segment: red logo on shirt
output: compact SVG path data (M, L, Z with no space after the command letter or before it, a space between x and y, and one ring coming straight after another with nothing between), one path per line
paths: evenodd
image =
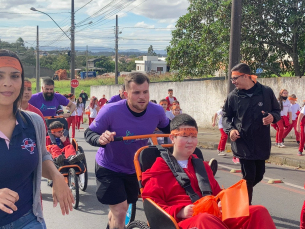
M22 149L25 149L31 153L29 154L33 154L34 152L35 146L36 148L36 143L31 139L29 138L27 138L23 140L23 145L21 145Z

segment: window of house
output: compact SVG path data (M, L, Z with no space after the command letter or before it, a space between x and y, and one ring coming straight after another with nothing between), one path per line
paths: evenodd
M159 72L163 72L163 67L157 67L157 71Z

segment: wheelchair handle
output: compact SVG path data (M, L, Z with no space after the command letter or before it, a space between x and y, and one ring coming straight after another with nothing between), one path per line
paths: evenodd
M169 134L151 134L147 135L143 135L129 136L121 137L123 136L119 137L120 136L116 137L114 135L114 141L120 141L135 140L135 141L148 139L152 139L153 144L156 145L158 144L157 139L159 137L169 137Z
M60 118L64 118L64 116L60 115L62 116L44 116L45 119L53 119Z

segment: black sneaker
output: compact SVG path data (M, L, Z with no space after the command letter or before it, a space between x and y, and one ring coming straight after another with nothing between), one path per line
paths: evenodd
M209 165L212 171L214 176L215 176L216 173L218 168L218 163L216 159L212 158L209 162Z
M64 162L65 158L64 155L59 155L58 157L54 159L55 162L59 167L64 166Z
M297 144L300 144L300 141L297 141Z
M70 156L68 159L68 163L70 164L74 164L78 162L79 162L84 159L85 155L82 153L78 153L80 154Z

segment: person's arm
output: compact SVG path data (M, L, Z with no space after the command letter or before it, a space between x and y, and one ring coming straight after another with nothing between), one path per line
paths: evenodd
M70 114L66 114L63 116L68 115L69 118L74 111L75 111L76 107L76 105L71 101L70 100L67 106L69 108L70 112Z
M170 124L171 120L169 120L169 122L167 126L163 128L158 127L158 129L162 131L164 134L169 134L170 132Z
M224 132L229 135L232 130L236 129L233 123L233 118L235 115L233 108L235 104L234 103L234 99L232 95L233 94L229 94L224 105L223 110L222 120L223 128Z
M273 120L272 123L276 123L281 119L281 115L280 113L281 111L279 103L271 88L268 89L271 91L269 91L271 95L270 94L271 104L271 111L268 113L271 114L273 116Z
M296 123L296 128L297 132L299 132L300 134L301 130L300 125L302 120L304 116L304 113L301 112L298 116L297 125Z
M97 147L101 147L105 148L107 146L105 145L101 145L99 141L99 139L101 135L91 130L89 129L91 128L87 128L84 133L84 137L86 142L93 146Z
M214 116L213 115L212 124L213 128L215 126L215 122L218 115L216 112Z

